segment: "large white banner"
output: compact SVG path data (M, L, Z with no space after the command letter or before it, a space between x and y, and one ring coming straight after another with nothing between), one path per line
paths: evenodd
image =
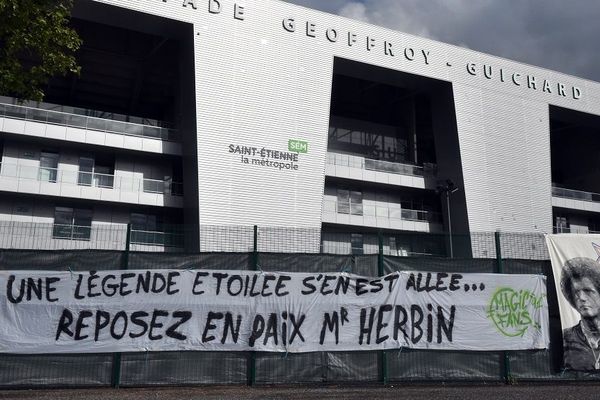
M546 236L547 245L551 259L556 286L563 336L564 366L568 369L583 371L600 370L600 235L594 234L555 234Z
M545 277L535 275L464 274L454 273L396 272L383 277L371 278L343 273L314 274L203 270L130 270L96 272L0 271L0 351L12 353L57 353L198 350L264 351L293 352L391 349L403 347L426 349L486 350L547 349L549 341Z

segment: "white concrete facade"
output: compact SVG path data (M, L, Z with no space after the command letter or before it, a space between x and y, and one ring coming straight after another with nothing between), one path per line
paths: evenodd
M578 78L274 0L96 0L103 4L192 24L194 37L195 133L195 156L198 162L194 185L199 189L191 195L197 207L197 220L185 222L201 225L253 225L319 229L325 224L404 231L443 232L442 223L403 219L398 200L403 190L432 194L438 180L455 176L439 165L458 165L459 196L467 213L451 210L453 221L464 219L464 227L471 232L552 232L553 206L597 212L599 207L560 200L552 195L550 147L550 105L600 116L600 84ZM365 158L328 150L328 130L342 120L332 118L331 103L334 63L342 59L451 85L454 125L447 135L456 134L459 156L444 156L443 127L436 127L437 174L428 174L422 166L414 166L416 172L393 173L365 168ZM185 151L180 143L6 118L0 118L0 130L18 136L33 136L78 144L139 151L139 163L132 159L115 158L115 178L138 179L149 176L157 180L170 175L169 162L145 163L143 158L149 154L180 157ZM159 207L183 207L183 200L175 196L77 187L67 182L52 189L46 185L5 178L10 165L36 165L21 154L25 151L6 140L0 182L8 192L65 197ZM343 183L386 191L394 191L387 200L376 200L365 193L363 207L374 211L359 216L338 212L332 188ZM60 169L76 173L76 150L61 153ZM308 147L298 152L293 143L302 143ZM294 250L318 251L313 242L308 248Z
M326 155L325 137L329 124L329 100L334 57L340 57L426 77L452 82L470 230L478 231L552 231L552 206L549 151L548 108L549 104L600 115L600 84L434 41L405 34L277 1L261 0L207 2L155 1L110 1L106 3L190 22L196 35L196 79L199 155L199 184L206 188L200 196L201 223L263 223L267 220L274 224L313 227L321 224L321 205ZM227 144L236 144L285 150L289 138L309 141L310 153L301 155L301 170L292 173L248 167L227 153ZM214 165L224 165L227 174L215 174ZM264 198L277 198L277 202L264 202Z

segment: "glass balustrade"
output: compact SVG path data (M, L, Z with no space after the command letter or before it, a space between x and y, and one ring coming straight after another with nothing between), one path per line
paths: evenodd
M37 103L38 107L34 107L16 104L14 99L0 96L0 117L4 117L23 120L41 122L49 124L80 128L111 133L152 138L168 141L179 141L179 132L161 121L141 118L111 113L104 113L92 110L66 106L62 106L45 103Z
M418 176L434 176L437 172L437 166L434 164L426 164L422 166L370 159L362 157L350 155L331 152L327 152L327 163L333 165L374 171L405 175Z
M58 222L55 217L55 222L40 222L0 221L0 242L7 248L80 249L84 248L113 250L125 248L127 237L127 226L122 224L115 224L95 223L90 220L88 224L77 222L70 223ZM174 224L169 224L153 230L131 230L130 243L135 245L159 247L183 248L185 229L184 225Z
M552 189L552 195L556 197L566 198L571 199L584 201L595 202L600 202L600 194L598 193L588 192L564 188L553 186Z
M80 240L90 240L91 236L92 226L84 226L64 224L54 224L52 234L53 238L59 239Z
M176 232L163 232L155 231L135 230L131 229L131 244L152 245L170 247L183 247L184 243L184 234Z
M398 219L408 221L412 221L436 223L441 223L442 220L441 213L430 211L406 209L398 207L387 207L383 206L367 205L363 203L361 215L367 217L374 217L394 219ZM347 212L340 212L336 201L325 200L323 203L324 211L329 213L350 214Z
M179 196L183 196L183 183L166 180L158 180L116 176L107 174L76 171L62 170L54 168L30 166L1 163L0 177L34 180L42 182L70 184L75 185L134 192L141 192Z

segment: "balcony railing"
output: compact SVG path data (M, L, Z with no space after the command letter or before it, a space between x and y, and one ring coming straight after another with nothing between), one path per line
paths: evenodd
M130 244L135 244L170 247L183 247L184 243L184 234L182 233L131 229ZM94 228L90 225L86 226L62 224L53 224L52 239L58 239L81 240L91 240L92 230Z
M362 205L362 207L354 207L350 209L347 207L338 207L337 201L329 200L325 200L323 206L325 212L343 214L357 215L367 217L388 218L394 220L415 221L420 222L441 223L442 220L441 213L432 211L416 210L397 207L388 207L369 205Z
M425 164L425 166L420 166L380 160L376 160L362 157L331 152L327 152L327 160L328 164L332 165L355 168L380 172L392 173L395 174L417 176L433 176L437 174L437 166L434 164Z
M184 234L179 232L165 232L155 231L139 230L131 229L131 243L135 244L170 247L184 247Z
M116 224L96 223L92 221L90 225L61 224L49 222L29 222L0 220L0 249L43 249L47 250L54 249L91 249L122 250L126 249L127 233L127 226L123 224ZM186 227L182 225L163 225L160 230L141 230L132 228L130 238L130 244L136 245L135 249L145 251L162 251L161 248L168 248L175 250L183 248Z
M38 107L26 106L12 103L16 100L5 97L0 97L0 117L4 117L29 121L33 121L62 126L73 127L118 134L152 138L168 141L179 141L178 131L161 121L142 118L73 107L56 105L45 103L38 103Z
M53 226L52 237L56 239L84 240L90 240L91 236L91 226L87 226L64 224L54 224Z
M578 190L569 189L553 186L552 189L552 195L558 197L571 199L592 202L600 202L600 193L587 192Z
M179 196L183 196L183 184L179 182L174 182L166 180L143 179L77 171L60 170L56 168L17 165L13 164L1 163L0 177L34 180L43 182L73 184L73 185L112 189L131 192L141 192Z

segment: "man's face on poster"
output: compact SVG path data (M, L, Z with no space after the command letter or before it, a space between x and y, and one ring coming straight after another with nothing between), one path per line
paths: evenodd
M583 279L573 280L572 282L573 294L576 308L583 318L590 318L600 316L600 294L592 281L586 277L581 278Z

